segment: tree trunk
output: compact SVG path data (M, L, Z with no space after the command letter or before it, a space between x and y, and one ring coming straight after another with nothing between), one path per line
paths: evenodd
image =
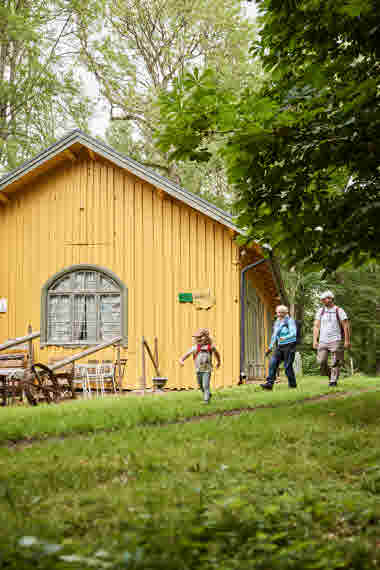
M377 327L376 329L375 327L374 337L375 345L375 362L376 360L375 372L376 376L380 376L380 357L379 350L380 340ZM376 321L380 323L380 303L376 303Z
M294 316L295 320L298 320L302 322L304 319L304 304L298 303L297 302L294 306Z

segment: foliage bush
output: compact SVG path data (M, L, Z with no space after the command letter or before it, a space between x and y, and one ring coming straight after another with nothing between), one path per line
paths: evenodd
M380 430L378 422L379 391L354 397L297 405L296 395L316 395L315 384L327 391L327 383L320 378L301 380L297 392L279 384L271 394L264 393L268 407L249 414L211 418L203 422L171 423L156 427L139 424L114 430L52 439L14 448L2 445L0 461L0 525L3 537L0 559L0 569L45 570L95 569L236 570L277 568L281 570L322 569L370 569L378 567L378 530L380 519L380 479L378 441ZM356 377L343 383L344 389L357 390L374 385L374 379ZM245 386L234 390L257 399L263 394ZM280 394L293 396L288 406L277 406ZM215 394L215 398L232 395L233 389ZM162 399L154 405L160 409L171 401ZM66 423L78 413L74 407ZM191 393L182 397L192 400Z
M16 545L3 550L0 568L31 570L61 569L94 567L115 570L129 569L188 570L195 568L211 570L221 569L236 570L252 569L263 570L274 567L278 570L337 569L364 570L378 567L371 544L376 535L376 529L379 522L378 513L359 507L347 514L337 505L315 492L283 488L270 482L253 498L246 486L235 488L229 496L200 496L199 509L192 518L181 520L175 529L164 529L151 520L145 521L141 526L130 528L115 540L120 544L118 552L98 552L78 555L58 550L59 546L37 541L30 547ZM363 541L360 532L365 529L367 534L367 540ZM377 485L375 495L380 491Z
M303 369L303 374L308 375L317 375L320 373L315 351L309 349L301 352Z

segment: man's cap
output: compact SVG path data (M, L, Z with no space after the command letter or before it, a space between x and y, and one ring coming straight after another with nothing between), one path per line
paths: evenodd
M332 291L328 290L327 290L320 295L320 299L322 300L326 298L330 298L334 299L334 293Z

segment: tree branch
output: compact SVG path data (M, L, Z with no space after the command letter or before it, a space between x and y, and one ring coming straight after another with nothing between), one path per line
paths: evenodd
M154 130L152 127L151 123L142 117L139 116L131 113L118 117L119 116L114 116L111 111L110 121L126 121L131 120L142 123L143 124L149 127L152 131Z
M163 170L168 174L170 174L171 170L172 169L168 166L156 163L147 162L139 160L138 162L142 165L147 167L150 168L154 168Z

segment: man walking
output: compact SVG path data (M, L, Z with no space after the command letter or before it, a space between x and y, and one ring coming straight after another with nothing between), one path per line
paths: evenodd
M317 358L321 368L321 374L329 376L329 386L336 386L339 378L340 367L344 359L344 348L350 348L350 329L347 315L343 309L338 307L334 303L334 294L330 291L325 291L320 297L323 307L318 310L315 317L313 336L313 348L317 350ZM329 352L332 356L331 367L329 367L328 362Z
M296 388L297 386L293 365L295 354L297 339L297 327L294 319L289 316L287 307L283 305L279 305L276 309L277 318L274 324L273 332L269 348L266 355L270 354L274 345L276 348L275 352L270 361L269 370L269 374L265 383L260 385L263 389L272 390L280 363L284 361L285 372L287 376L289 388Z

